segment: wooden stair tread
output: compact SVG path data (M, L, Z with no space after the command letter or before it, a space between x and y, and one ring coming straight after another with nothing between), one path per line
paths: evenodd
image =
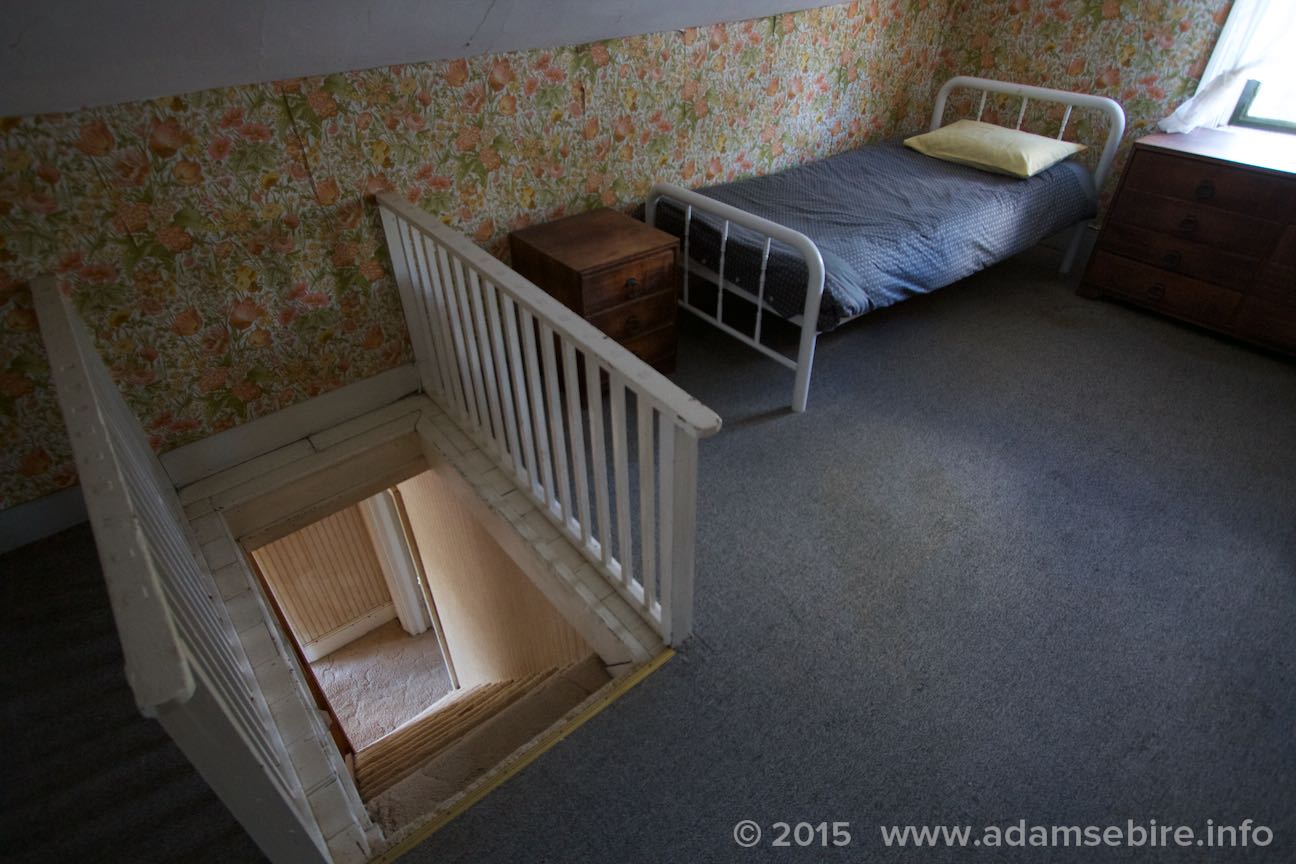
M592 655L545 678L538 686L532 687L505 708L486 718L448 746L391 785L365 797L366 807L371 817L387 832L392 832L436 810L490 771L498 769L511 759L519 758L528 744L536 742L594 694L613 680L598 655Z
M439 710L424 713L356 754L355 767L356 783L363 798L369 798L418 770L422 765L453 744L482 722L497 714L521 697L561 672L555 668L525 677L483 685L475 688Z
M500 705L514 696L551 674L552 670L541 675L478 686L443 712L425 715L420 722L409 724L362 751L357 761L368 767L386 763L395 755L414 749L423 749L420 744L442 737L446 731L458 728L484 712Z

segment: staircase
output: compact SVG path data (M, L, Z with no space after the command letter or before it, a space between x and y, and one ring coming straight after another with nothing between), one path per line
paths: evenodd
M550 728L612 679L596 654L582 661L522 678L484 685L449 696L356 755L356 781L372 818L380 824L389 838L409 827Z
M486 719L493 716L553 675L558 670L551 669L527 677L481 685L450 695L356 754L355 777L362 798L368 800L417 770L426 762L454 743Z

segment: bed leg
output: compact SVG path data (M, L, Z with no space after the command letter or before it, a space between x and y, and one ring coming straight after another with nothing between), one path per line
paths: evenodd
M1065 276L1070 274L1074 265L1076 257L1088 223L1083 221L1074 228L1059 270L1060 274Z
M791 406L792 410L797 413L803 413L806 409L817 336L817 316L809 323L803 323L802 327Z

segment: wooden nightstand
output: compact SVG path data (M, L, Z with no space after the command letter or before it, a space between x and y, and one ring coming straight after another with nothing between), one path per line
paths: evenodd
M1106 295L1242 339L1296 354L1296 137L1279 133L1202 129L1186 134L1157 134L1138 139L1079 290L1085 296Z
M674 370L676 346L677 271L678 239L617 211L600 209L512 232L509 238L513 268L662 373Z

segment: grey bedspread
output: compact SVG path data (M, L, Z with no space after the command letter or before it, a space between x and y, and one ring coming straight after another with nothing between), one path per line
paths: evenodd
M1083 166L1068 160L1024 181L930 158L892 141L867 146L773 174L700 189L700 193L797 230L815 241L825 262L826 282L818 329L827 332L846 319L952 283L1034 245L1047 236L1096 213L1092 181ZM773 244L765 286L767 302L785 318L801 314L807 274L803 260L788 246ZM725 278L755 294L763 239L732 225L725 258ZM695 211L689 241L690 256L718 270L719 220ZM683 209L665 199L658 206L657 227L683 236Z

